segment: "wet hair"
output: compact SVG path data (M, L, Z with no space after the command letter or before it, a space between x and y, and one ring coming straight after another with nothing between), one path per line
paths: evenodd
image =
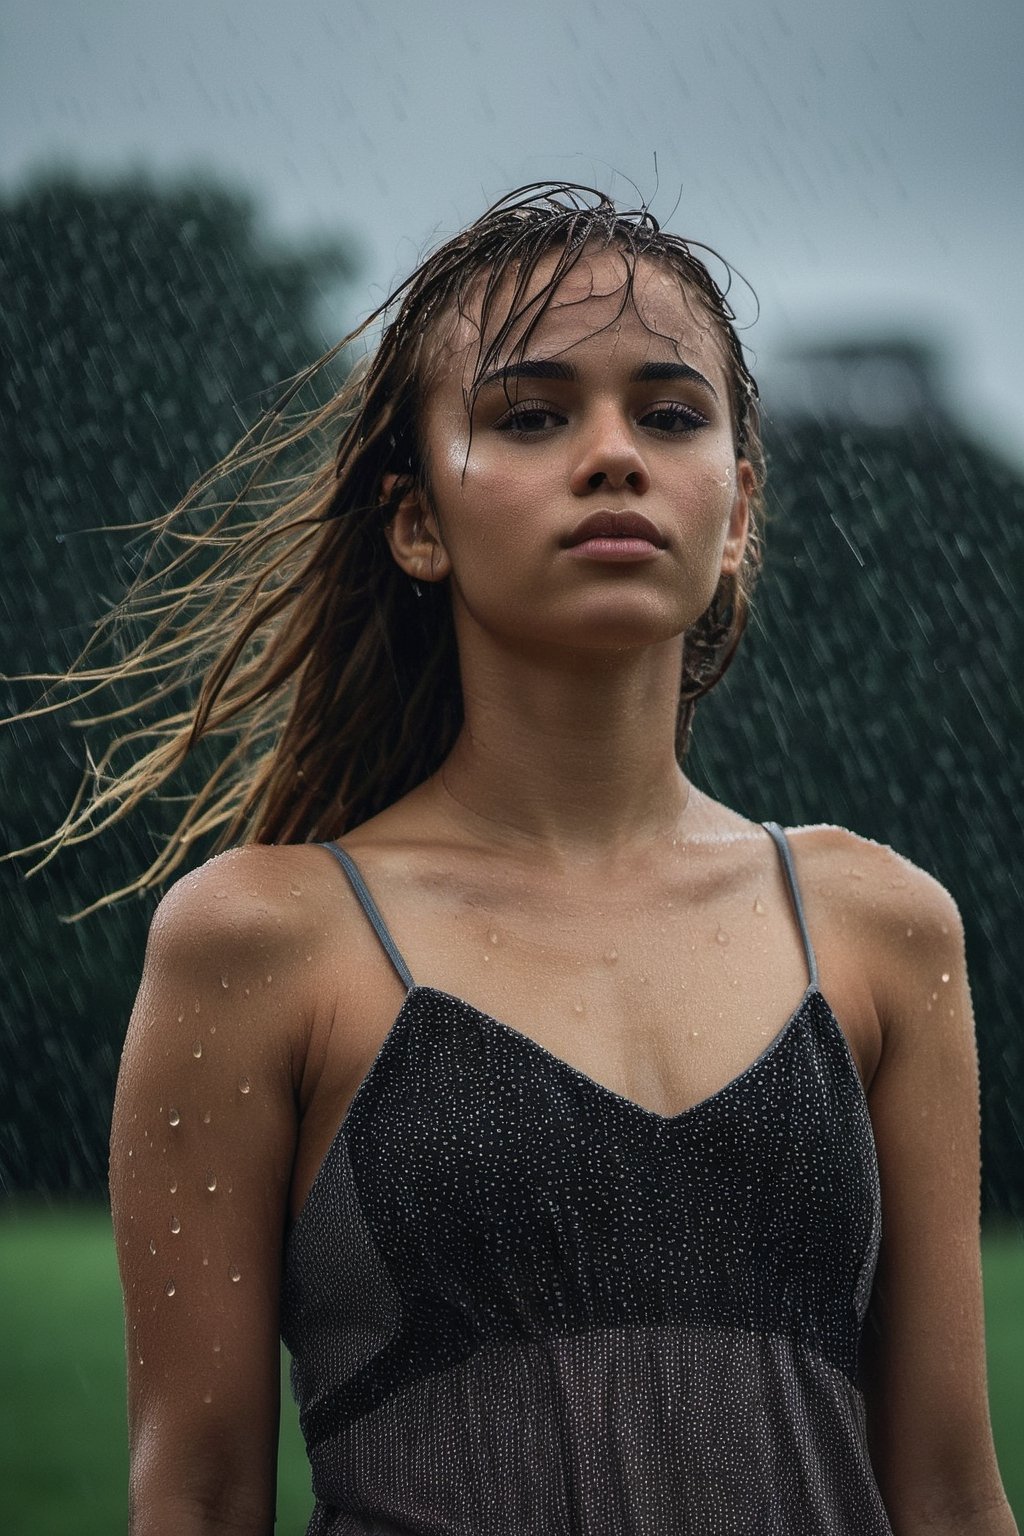
M45 854L94 836L167 784L202 744L227 742L152 864L129 885L105 894L94 907L157 886L181 864L195 839L213 834L218 848L240 841L284 843L336 838L400 798L434 772L451 750L462 723L462 696L448 584L425 584L419 597L391 554L384 531L410 487L430 499L419 422L436 338L461 316L475 315L479 342L468 402L493 364L522 354L560 284L585 254L612 248L624 258L623 306L631 302L637 263L653 262L674 273L704 308L723 340L736 452L752 465L755 482L748 544L737 575L723 577L706 611L685 633L676 756L685 759L697 701L722 678L740 642L761 560L764 464L754 379L747 365L728 297L698 253L713 251L664 231L647 208L621 209L598 190L562 183L520 187L431 254L360 327L302 374L222 462L200 479L178 507L145 527L153 535L148 564L114 612L100 622L81 659L58 680L66 690L58 709L111 690L117 703L84 722L92 728L119 723L115 739L94 759L64 824L35 848ZM380 341L324 406L298 413L301 392L379 323ZM116 660L96 662L97 647L121 641ZM387 497L382 484L389 471L400 476Z

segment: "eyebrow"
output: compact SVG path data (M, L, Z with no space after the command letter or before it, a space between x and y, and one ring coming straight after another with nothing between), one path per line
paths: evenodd
M497 382L507 388L512 381L526 379L577 382L579 377L577 369L571 364L558 359L527 359L506 365L484 376L477 386L478 391ZM702 385L717 400L717 392L707 378L688 363L664 361L645 363L632 374L631 381L639 383L656 382L688 382Z

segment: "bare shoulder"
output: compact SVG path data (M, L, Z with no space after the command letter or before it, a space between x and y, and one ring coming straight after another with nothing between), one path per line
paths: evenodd
M947 984L952 976L964 971L964 940L962 919L954 897L939 880L891 847L834 825L815 825L786 829L802 889L810 892L844 924L870 979L883 1024L905 1013L908 997L917 996L924 985Z

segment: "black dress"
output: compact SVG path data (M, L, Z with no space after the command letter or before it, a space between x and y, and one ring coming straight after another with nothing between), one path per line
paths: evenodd
M281 1322L317 1497L309 1536L362 1532L466 1536L892 1536L868 1456L857 1353L876 1263L880 1225L877 1163L866 1099L842 1029L821 992L789 849L780 827L765 822L783 860L811 979L794 1015L752 1064L719 1091L676 1116L661 1116L605 1088L521 1033L448 993L414 984L350 857L331 844L409 993L352 1103L287 1240Z

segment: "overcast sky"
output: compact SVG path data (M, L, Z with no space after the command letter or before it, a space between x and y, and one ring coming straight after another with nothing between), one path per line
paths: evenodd
M747 338L766 371L785 340L809 329L896 325L924 330L952 344L962 408L972 427L1024 459L1024 306L1021 301L1024 4L1019 0L640 0L472 0L6 0L0 16L0 181L8 188L53 163L87 169L216 170L258 192L273 226L297 232L351 231L363 249L362 308L366 308L438 238L461 226L512 185L553 176L592 182L629 198L631 179L662 217L677 231L714 244L753 282L763 315ZM741 317L752 319L754 306L741 295Z

